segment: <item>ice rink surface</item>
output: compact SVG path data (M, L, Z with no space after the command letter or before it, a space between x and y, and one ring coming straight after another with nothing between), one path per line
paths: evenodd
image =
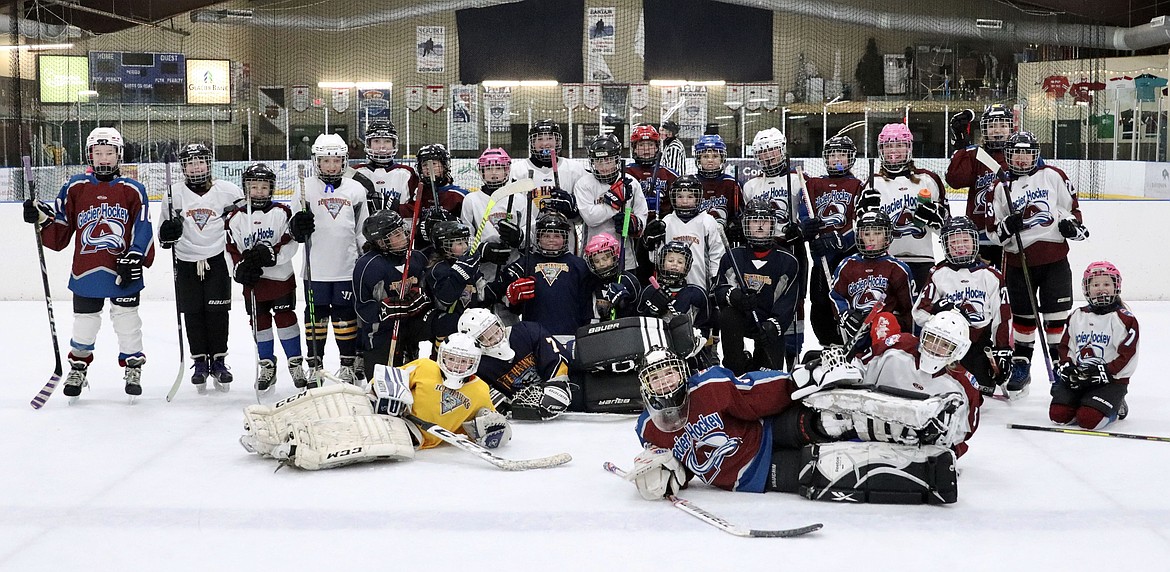
M9 325L0 332L7 374L0 386L0 454L5 455L0 476L0 570L400 570L592 570L604 565L643 571L736 570L1166 570L1170 559L1170 443L1009 430L1008 422L1046 424L1047 394L1043 361L1033 363L1033 393L1019 403L988 402L968 454L960 460L960 502L947 507L838 505L781 494L730 493L697 485L682 495L734 523L755 528L787 528L823 521L822 531L796 539L742 539L721 532L660 501L641 501L633 486L602 471L603 460L629 467L638 449L632 417L571 415L547 424L515 424L513 440L499 454L517 459L569 451L575 460L559 469L506 473L450 446L420 452L412 462L357 465L318 473L284 468L245 452L239 445L243 407L255 402L250 331L240 307L233 309L229 362L238 380L230 393L199 396L187 382L171 404L164 398L178 370L174 305L147 301L142 308L147 356L143 396L130 406L123 392L115 340L107 319L99 338L88 389L74 406L58 390L41 411L28 404L52 372L53 362L43 302L0 302ZM1131 303L1142 327L1140 362L1129 396L1131 415L1108 430L1170 436L1170 384L1161 378L1169 368L1170 302ZM55 304L61 345L67 351L72 316L67 297ZM281 366L276 399L294 392L286 370Z

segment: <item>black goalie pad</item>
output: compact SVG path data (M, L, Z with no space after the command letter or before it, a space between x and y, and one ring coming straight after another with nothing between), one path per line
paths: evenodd
M957 501L957 477L954 451L938 446L910 446L871 442L836 442L805 446L802 450L799 477L799 494L809 499L851 503L902 504L949 504Z
M665 323L660 318L628 317L616 320L601 322L582 327L577 330L572 367L577 370L597 373L606 372L616 374L630 373L635 375L640 362L651 347L671 347Z

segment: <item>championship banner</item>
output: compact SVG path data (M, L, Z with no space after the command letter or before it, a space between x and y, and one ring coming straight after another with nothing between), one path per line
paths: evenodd
M335 112L340 113L344 113L350 107L350 92L349 88L334 88L332 91L332 105Z
M389 109L391 97L391 89L363 89L358 91L358 128L360 133L365 133L370 122L382 119L390 119Z
M416 73L443 73L445 69L445 26L416 26Z
M696 139L702 135L705 129L707 120L707 106L708 94L706 86L682 86L680 94L684 102L681 108L678 122L680 126L679 138Z
M568 109L575 109L581 105L581 96L582 86L579 84L566 84L562 86L562 96L564 106Z
M451 96L451 109L450 142L452 150L478 150L478 118L477 85L460 85L456 84L450 86Z
M405 105L408 110L413 111L417 111L422 108L425 88L423 86L405 86Z
M780 106L780 93L779 86L775 85L765 85L763 88L763 93L761 97L766 100L762 103L765 110L770 111L774 111Z
M310 104L310 90L309 86L303 85L294 85L292 88L292 107L295 111L300 112L306 111Z
M629 112L627 101L629 91L628 86L614 85L606 85L602 87L602 110L607 122L618 123L625 122L627 116Z
M646 84L633 84L629 86L629 105L636 110L644 110L648 105L649 100L648 87Z
M495 132L510 132L511 112L510 107L512 96L511 87L488 88L484 87L483 108L485 112L485 126L488 131Z
M260 133L267 134L285 134L286 125L285 90L284 86L259 87L258 98L258 109L260 116L259 123Z
M427 107L431 112L436 113L443 109L445 106L445 90L443 86L427 86Z
M751 111L755 111L760 110L763 96L762 93L762 87L757 84L749 84L744 87L744 97L746 98L744 101L745 108Z
M589 110L595 110L600 106L602 97L602 90L600 84L582 84L583 93L582 97L584 107Z
M589 7L586 20L588 43L588 54L611 55L616 54L616 44L615 23L616 7Z
M742 107L745 103L743 98L745 94L744 86L741 84L728 84L726 87L725 106L733 111L735 111Z

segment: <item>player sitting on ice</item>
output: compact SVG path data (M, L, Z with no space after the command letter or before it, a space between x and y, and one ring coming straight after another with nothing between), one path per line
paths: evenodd
M459 321L459 332L471 336L484 353L476 371L476 376L488 383L492 390L492 400L497 409L517 420L547 420L555 418L571 404L568 363L564 350L540 323L523 321L506 328L498 317L485 308L471 308L464 312Z
M1049 409L1049 419L1058 424L1075 424L1084 429L1101 429L1116 420L1125 418L1129 412L1126 398L1129 382L1136 368L1139 339L1138 321L1120 298L1122 277L1119 270L1110 262L1098 261L1090 264L1083 273L1082 288L1088 304L1074 310L1069 319L1068 327L1059 345L1058 381L1051 388L1052 399Z
M379 120L370 123L366 131L364 140L367 162L356 166L350 176L367 190L366 203L371 214L384 208L397 209L401 202L405 201L419 184L419 178L412 167L393 161L397 153L398 137L394 124L387 120Z
M474 253L469 251L470 230L460 221L444 221L438 223L431 232L439 259L427 272L426 287L438 311L431 314L431 338L440 339L456 331L459 317L468 306L490 306L497 301L493 291L487 288L484 277L479 268L482 262L501 264L506 262L512 250L499 242L489 242L481 244Z
M936 504L956 502L955 445L961 445L975 421L960 383L961 367L951 368L961 354L959 344L941 343L929 334L921 345L913 336L880 339L864 374L846 361L844 348L833 347L791 374L768 370L738 376L718 365L692 375L684 362L667 350L650 350L638 374L645 408L635 427L644 446L628 476L647 501L674 494L692 478L726 490L756 492L777 491L798 493L810 499L877 503ZM932 389L898 395L867 389L833 389L839 386L859 386L864 383L905 387L926 381ZM965 330L960 335L944 331L945 340L967 341Z
M601 233L593 236L586 245L584 259L593 276L591 289L594 301L594 310L593 319L603 321L633 315L635 299L640 285L631 270L619 272L619 253L621 246L617 239L607 233Z
M589 323L593 313L589 284L591 275L583 259L569 252L570 223L560 212L548 211L541 214L536 223L535 240L531 250L507 267L501 277L510 311L522 315L523 319L539 322L552 334L558 336L574 336L578 327Z

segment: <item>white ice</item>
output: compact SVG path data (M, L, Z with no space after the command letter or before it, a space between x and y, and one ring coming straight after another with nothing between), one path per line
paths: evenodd
M421 451L413 462L358 465L319 473L283 468L245 452L239 445L243 407L255 402L250 332L239 307L233 310L230 364L238 380L230 393L199 396L187 382L171 404L164 397L179 369L173 304L151 300L143 304L147 356L143 396L130 406L123 392L113 333L107 322L99 338L88 389L74 406L58 391L39 412L28 403L50 376L53 367L44 303L0 302L7 325L0 334L8 380L0 384L0 455L5 455L0 472L0 570L263 570L384 569L584 570L607 566L654 571L721 570L1166 570L1170 559L1170 443L1009 430L1008 422L1047 424L1044 362L1034 362L1032 394L1021 403L987 403L969 454L960 460L960 502L947 507L839 505L805 500L794 495L731 493L695 485L683 495L709 511L753 528L788 528L823 521L822 531L797 539L740 539L716 530L661 501L642 501L632 486L600 469L606 459L628 467L638 448L630 417L573 415L547 424L518 424L503 455L522 458L569 451L575 460L559 469L506 473L451 447ZM1130 393L1131 416L1109 428L1119 432L1170 436L1170 385L1161 379L1168 367L1170 302L1132 303L1142 325L1141 362ZM66 350L72 317L67 299L56 303L60 341ZM292 394L292 384L282 367L277 396Z

